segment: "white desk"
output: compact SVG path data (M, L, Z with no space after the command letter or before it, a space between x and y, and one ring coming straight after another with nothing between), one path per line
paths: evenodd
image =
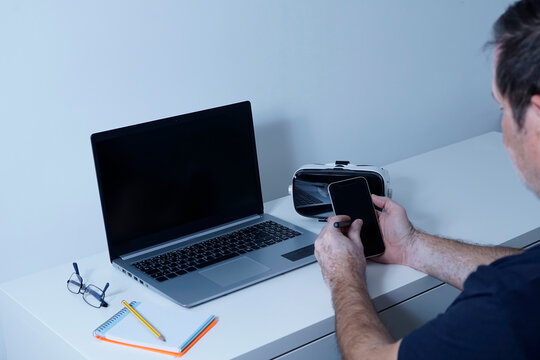
M69 263L5 283L0 286L1 321L5 348L8 359L28 359L42 357L60 359L130 359L171 358L166 356L101 342L92 337L92 330L120 309L121 299L157 302L177 313L192 311L219 315L219 323L185 355L186 359L270 358L286 354L283 358L300 358L314 352L324 358L337 355L332 336L334 329L333 311L329 293L321 277L318 264L313 264L191 309L184 309L161 297L114 269L109 263L107 253L103 253L77 260L84 279L101 287L107 280L111 284L107 297L110 308L94 309L85 304L80 295L73 295L66 290L66 281L73 270ZM394 199L405 206L412 221L416 226L429 232L483 244L501 244L513 239L509 245L521 247L540 239L540 201L521 184L502 145L501 134L493 132L386 166L391 176ZM403 314L413 318L419 314L407 314L411 300L423 299L422 306L428 305L431 291L450 287L423 274L403 266L369 263L367 271L369 292L384 321L400 336L404 330L399 330ZM267 211L318 233L322 224L295 214L290 196L266 203ZM442 310L456 293L442 292L449 299L441 305L433 304L435 313ZM311 342L307 348L299 347Z

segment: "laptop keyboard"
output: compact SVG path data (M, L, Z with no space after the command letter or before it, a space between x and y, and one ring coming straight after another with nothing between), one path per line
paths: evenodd
M209 266L230 258L272 245L285 240L301 235L300 233L273 221L268 221L228 234L220 236L186 247L137 262L132 265L160 282Z

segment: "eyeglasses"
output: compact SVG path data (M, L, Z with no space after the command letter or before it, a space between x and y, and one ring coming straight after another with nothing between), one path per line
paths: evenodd
M75 294L82 294L84 301L91 306L97 308L103 307L107 307L108 303L104 301L105 293L109 286L109 283L106 284L103 290L92 284L85 285L82 278L79 273L78 264L74 262L73 265L75 271L70 277L67 281L67 287L69 291Z

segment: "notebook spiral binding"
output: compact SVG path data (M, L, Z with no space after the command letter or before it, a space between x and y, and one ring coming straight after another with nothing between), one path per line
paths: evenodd
M114 315L96 329L94 330L93 335L103 336L109 329L110 327L122 319L129 314L129 310L128 309L124 307ZM134 307L135 308L136 307L141 303L138 301L132 301L131 303L130 301L130 306Z

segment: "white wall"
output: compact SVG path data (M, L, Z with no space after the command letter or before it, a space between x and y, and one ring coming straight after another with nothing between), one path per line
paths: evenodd
M481 47L489 37L492 23L510 1L506 0L447 1L415 0L316 1L312 0L144 1L139 0L83 1L2 0L0 7L0 238L1 242L0 281L105 250L105 240L89 139L94 132L244 100L252 100L265 201L285 195L292 174L301 164L347 159L355 163L386 164L421 152L499 128L498 108L490 97L491 59Z

